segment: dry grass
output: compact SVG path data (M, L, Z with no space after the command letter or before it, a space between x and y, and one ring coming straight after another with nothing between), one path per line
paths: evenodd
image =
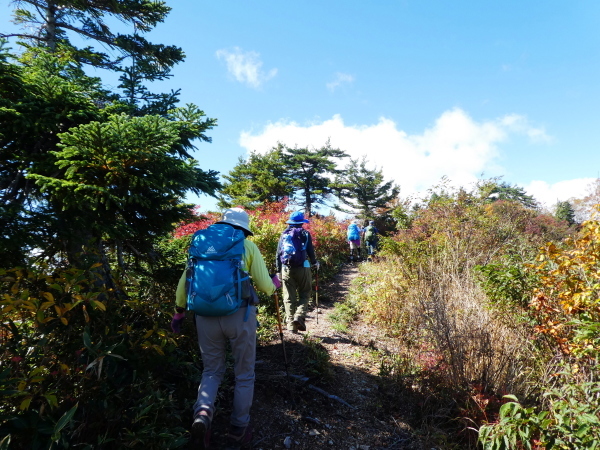
M426 260L410 273L398 258L388 258L371 265L363 265L361 277L356 280L352 295L361 306L366 319L383 327L412 350L414 359L421 362L424 369L436 369L444 378L443 382L448 387L460 390L474 384L481 385L485 391L499 393L503 392L520 393L526 390L526 367L531 364L532 347L525 328L517 324L513 318L500 314L492 308L469 270L457 270L457 266L443 256L438 256Z

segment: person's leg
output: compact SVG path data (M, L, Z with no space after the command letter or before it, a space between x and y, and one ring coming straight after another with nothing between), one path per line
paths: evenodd
M249 312L245 306L232 315L221 318L222 325L224 332L229 338L231 345L234 362L235 383L233 405L230 424L234 427L243 428L247 427L250 421L250 411L253 399L255 375L256 341L256 307L250 306ZM248 311L247 321L243 319Z
M282 271L282 280L283 299L287 329L292 331L296 331L292 323L293 321L297 303L297 288L296 283L291 274L291 269L287 266L283 266Z
M198 339L203 365L203 370L201 382L198 389L197 399L194 405L194 416L201 410L208 410L211 418L214 412L214 404L218 389L225 371L225 359L227 338L222 333L218 317L207 317L195 316Z
M299 298L296 310L294 314L294 320L299 323L299 328L301 331L305 331L305 319L307 312L312 290L312 276L311 269L306 267L292 268L294 278L298 289Z
M351 253L351 259L354 259L355 256L358 257L360 256L360 240L351 240L353 241L349 241L350 245Z

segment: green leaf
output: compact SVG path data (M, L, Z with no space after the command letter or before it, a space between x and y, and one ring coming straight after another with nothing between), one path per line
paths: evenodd
M58 407L58 404L56 396L52 394L44 394L44 396L52 408Z
M581 438L585 437L590 429L590 425L588 424L582 424L575 433L575 436L579 437L577 438Z
M56 443L60 438L60 433L63 428L71 421L78 407L78 403L74 406L59 419L54 428L52 439Z
M83 339L84 345L87 349L92 351L94 350L92 344L90 336L87 330L83 332Z
M11 440L11 436L10 434L6 436L1 440L0 441L0 450L8 450Z

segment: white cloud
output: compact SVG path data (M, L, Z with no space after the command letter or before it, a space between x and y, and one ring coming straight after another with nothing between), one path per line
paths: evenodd
M325 121L302 125L295 122L282 121L267 124L263 130L256 133L241 132L240 145L250 151L266 152L280 142L288 146L320 148L329 138L332 146L346 151L354 159L366 156L368 161L376 167L382 169L387 180L392 179L401 186L402 196L421 193L438 183L444 175L456 186L468 186L478 180L483 173L487 177L503 175L504 171L496 162L499 155L498 145L506 139L511 132L530 135L533 129L523 117L515 115L506 116L493 121L476 122L461 109L453 109L443 113L431 127L418 134L410 135L400 129L394 121L383 117L374 125L346 125L339 114Z
M327 83L327 87L329 91L333 92L337 88L344 84L350 84L354 81L354 77L352 75L339 72L335 74L335 77L334 81Z
M550 209L559 201L565 201L574 198L584 198L588 193L588 187L597 179L593 178L579 178L581 179L566 180L550 184L544 181L535 180L524 187L528 194L533 196L537 200L545 207Z
M548 135L543 127L533 127L528 121L526 117L516 114L512 114L506 116L501 119L501 123L510 131L527 135L533 142L552 142L552 137Z
M272 69L266 73L261 70L263 64L260 58L260 54L253 51L245 52L237 46L231 51L223 49L217 51L216 55L219 60L225 60L228 71L238 81L249 85L254 88L259 88L265 82L274 77L277 73L277 69Z

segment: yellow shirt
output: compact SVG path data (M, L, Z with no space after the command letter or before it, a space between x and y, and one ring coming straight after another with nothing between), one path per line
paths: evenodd
M265 263L260 251L254 242L244 239L244 253L242 257L242 269L250 274L257 290L264 292L268 295L272 295L276 289L270 277ZM187 308L187 296L185 288L186 276L186 271L185 269L179 281L176 292L176 307Z

